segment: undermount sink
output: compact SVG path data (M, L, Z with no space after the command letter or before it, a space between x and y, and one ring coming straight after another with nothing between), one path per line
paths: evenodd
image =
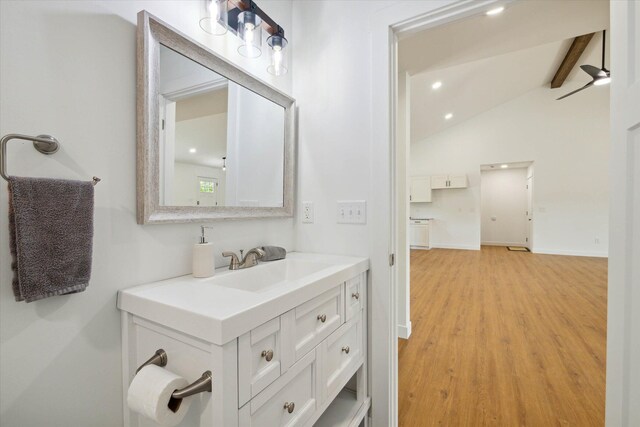
M330 264L298 259L286 259L282 260L262 263L255 267L235 271L215 278L214 285L252 292L264 292L282 286L286 286L291 283L332 266Z

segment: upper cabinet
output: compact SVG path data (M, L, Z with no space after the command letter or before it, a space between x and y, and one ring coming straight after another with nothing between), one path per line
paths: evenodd
M464 188L468 188L468 180L466 174L451 174L449 175L435 175L431 176L431 189L441 189Z
M427 176L423 177L411 177L410 184L410 202L431 202L431 178Z

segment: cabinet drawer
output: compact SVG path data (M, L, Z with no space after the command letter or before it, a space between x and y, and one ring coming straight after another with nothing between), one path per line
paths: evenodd
M287 350L284 355L286 359L283 363L283 370L285 370L316 346L344 322L344 288L341 284L309 301L284 314L282 318L283 344L287 346Z
M239 406L243 405L274 381L281 375L281 326L279 317L265 323L238 338L238 382Z
M364 289L366 277L366 274L360 274L346 282L346 293L345 297L346 307L346 321L348 321L356 315L362 310L363 299L365 296Z
M321 377L321 388L323 391L323 398L335 395L344 385L349 379L357 365L361 362L363 356L362 313L351 321L344 325L324 342L321 347L320 367Z
M316 351L307 354L287 372L239 410L239 426L250 426L289 427L305 425L308 420L312 417L317 407L317 395L318 391L316 375L317 368L316 359Z

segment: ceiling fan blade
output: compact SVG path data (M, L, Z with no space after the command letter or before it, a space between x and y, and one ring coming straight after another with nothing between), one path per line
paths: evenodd
M595 78L599 77L602 70L594 66L590 65L582 65L579 67L593 78Z
M593 85L594 83L594 81L592 81L582 87L567 94L559 98L556 99L559 100L560 100L572 95L589 87Z

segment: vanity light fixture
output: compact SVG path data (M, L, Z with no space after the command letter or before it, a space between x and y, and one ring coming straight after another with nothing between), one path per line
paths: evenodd
M433 83L431 87L432 87L433 90L437 90L438 89L442 86L442 82L441 81L437 81Z
M486 12L486 15L489 16L494 16L499 14L503 12L505 8L502 6L498 7L497 7Z
M194 154L195 154L197 150L195 149L197 148L190 148L189 151L189 153Z
M288 42L284 35L284 31L278 26L278 32L272 35L267 39L267 43L270 47L271 64L266 69L271 75L279 76L287 73L286 48Z
M453 116L453 114L452 113L448 113L444 116L445 120L450 120Z
M229 30L242 40L237 52L244 57L253 58L261 57L262 51L262 34L263 28L268 34L267 43L270 49L270 63L267 69L268 73L278 76L287 74L287 67L286 48L288 41L285 37L284 29L280 26L251 0L203 0L203 10L200 26L207 33L217 35L225 34Z
M227 0L204 0L202 16L199 23L201 28L206 32L213 35L223 35L227 33L228 13Z
M237 30L239 38L244 42L238 47L238 53L243 56L250 58L256 58L261 55L262 41L262 27L261 29L262 19L257 14L251 11L243 11L238 16L238 25Z
M502 164L501 167L503 169L505 169L509 167L508 164Z
M226 156L222 157L223 162L222 171L226 171Z

